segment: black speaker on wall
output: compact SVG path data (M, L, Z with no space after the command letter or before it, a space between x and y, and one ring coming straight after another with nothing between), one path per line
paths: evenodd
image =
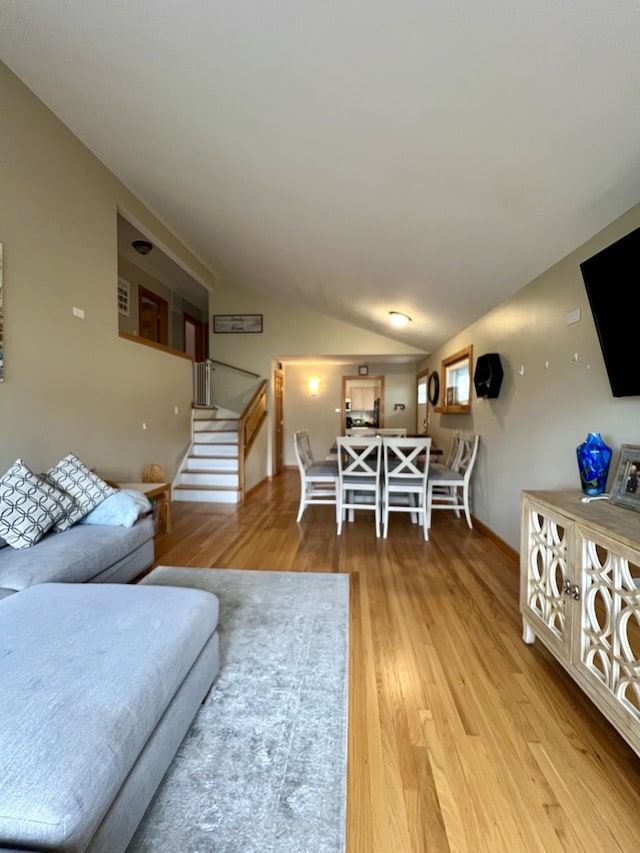
M477 397L497 398L499 393L503 378L503 370L501 364L499 353L488 353L478 357L476 363L473 379Z

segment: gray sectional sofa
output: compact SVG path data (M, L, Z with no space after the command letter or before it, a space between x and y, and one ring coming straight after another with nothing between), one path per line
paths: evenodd
M77 487L73 502L29 471L20 459L0 481L0 533L13 540L14 547L0 543L0 836L1 853L22 851L68 853L123 853L219 670L218 600L210 591L128 583L154 564L153 518L118 500L125 496L86 472L72 454L59 467L72 472ZM79 512L83 498L89 494L93 517Z

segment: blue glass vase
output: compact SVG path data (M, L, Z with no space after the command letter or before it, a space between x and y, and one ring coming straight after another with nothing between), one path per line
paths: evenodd
M602 439L599 433L590 432L584 442L576 448L577 458L582 490L587 495L595 495L602 494L605 490L612 454L612 450Z

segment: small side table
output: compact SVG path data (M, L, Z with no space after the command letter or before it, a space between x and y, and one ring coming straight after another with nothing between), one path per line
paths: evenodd
M149 483L145 482L123 483L119 482L118 487L122 489L129 489L136 490L143 493L150 500L154 499L158 502L159 518L161 523L167 533L171 532L171 503L172 499L171 492L171 484L167 483Z

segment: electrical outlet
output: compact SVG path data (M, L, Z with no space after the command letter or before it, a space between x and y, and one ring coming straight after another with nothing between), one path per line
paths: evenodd
M73 316L83 319L85 318L85 313L84 309L77 307L74 306L72 310Z

